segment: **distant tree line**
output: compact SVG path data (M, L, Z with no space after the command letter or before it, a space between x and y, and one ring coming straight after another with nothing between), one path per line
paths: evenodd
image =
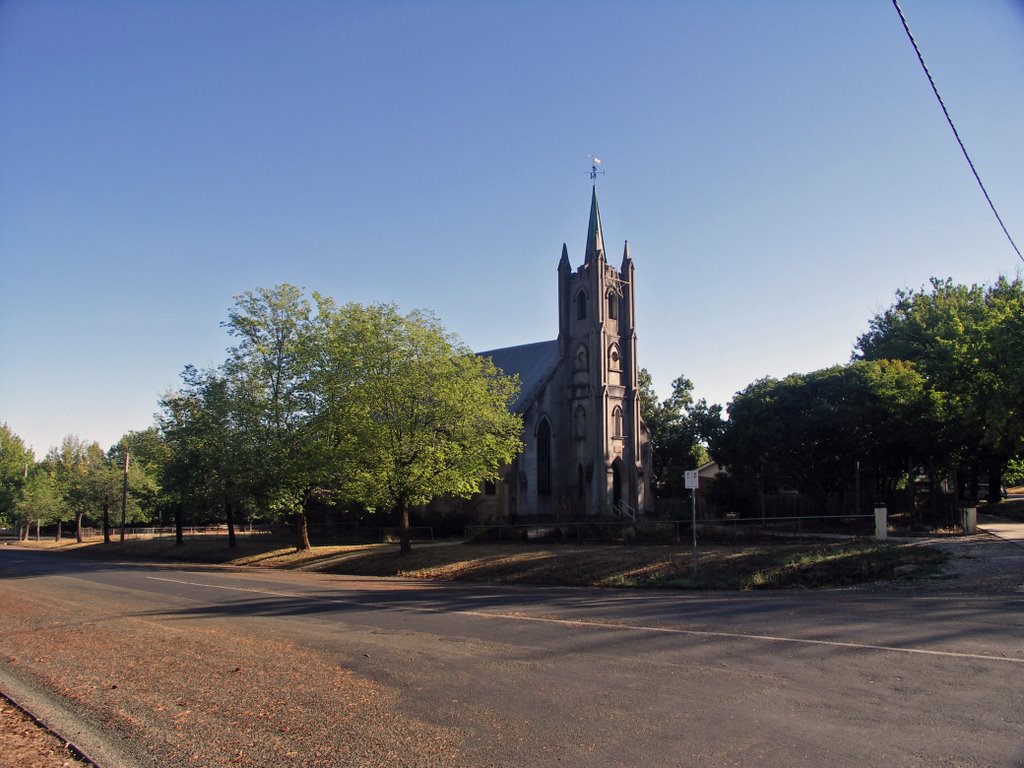
M4 423L0 428L0 526L15 528L18 538L28 539L32 526L55 526L55 538L61 540L64 524L74 524L76 539L82 541L84 522L101 526L108 541L113 528L120 526L122 515L126 524L158 518L161 503L160 486L167 448L156 428L127 434L105 453L97 443L87 443L74 436L65 436L59 448L52 449L38 463L22 440ZM126 472L125 456L132 456Z
M717 504L739 512L754 510L764 492L790 488L810 498L822 511L830 500L855 498L864 511L876 502L904 507L915 513L915 522L938 524L949 520L958 499L999 501L1005 471L1014 481L1022 480L1024 441L1024 292L1021 280L1000 279L991 285L969 287L935 279L923 289L898 291L893 306L870 319L869 330L858 338L851 363L812 372L757 380L738 392L726 410L702 403L692 406L686 379L677 380L674 395L662 404L645 399L645 411L655 444L659 490L672 492L682 469L694 467L700 444L728 471L708 491ZM928 505L915 504L915 489L928 498Z

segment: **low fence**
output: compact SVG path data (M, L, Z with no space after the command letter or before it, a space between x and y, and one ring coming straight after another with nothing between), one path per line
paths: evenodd
M176 528L172 526L148 526L146 527L129 527L124 529L125 539L149 539L172 538L176 537ZM183 536L193 538L209 536L228 536L228 529L226 525L213 525L211 526L183 526L182 531ZM268 535L274 532L271 526L251 526L247 525L236 527L235 531L236 535ZM102 538L104 532L99 528L83 528L83 539ZM121 536L121 527L111 527L110 532L111 540L119 540ZM65 531L65 537L75 537L75 530Z
M396 526L386 527L352 527L346 528L309 526L309 535L314 544L394 543L400 540L401 528ZM172 526L133 526L124 529L124 540L146 540L176 538L176 528ZM284 539L295 536L295 526L283 525L247 525L235 528L235 536L278 536ZM182 538L228 537L228 528L225 524L202 526L182 526ZM429 526L413 526L409 528L411 541L432 542L436 540L434 528ZM27 539L34 541L51 540L55 538L55 528L42 527L40 533L33 526ZM103 539L103 529L94 527L82 527L82 540ZM15 539L17 533L15 529L0 529L0 538ZM63 540L75 539L77 535L74 528L64 528L62 535ZM119 541L121 537L121 527L111 527L110 537L112 541Z
M611 521L576 522L542 522L518 524L475 525L466 527L463 538L468 542L557 542L572 543L595 542L619 543L638 542L688 542L693 536L693 526L689 520L663 521L641 519L629 522ZM886 531L884 513L879 527L879 519L877 514L830 516L791 516L768 518L752 518L726 517L714 520L697 520L697 533L699 538L728 539L751 537L796 536L852 536L884 538L878 531Z
M344 529L331 528L322 530L315 526L309 526L309 537L317 544L346 543L383 543L399 541L401 528L397 527L364 527ZM235 527L235 536L264 536L275 535L286 538L295 534L295 526L281 525L247 525ZM125 539L159 539L176 537L176 528L171 527L134 527L125 529ZM228 536L228 528L225 524L208 526L183 526L182 531L183 538L200 538L210 536ZM433 528L425 526L409 528L411 540L433 542L435 538ZM102 529L83 529L83 538L102 538ZM120 540L120 528L112 528L110 532L111 539Z
M736 537L753 532L772 535L785 534L797 536L830 535L877 536L877 514L836 515L796 515L772 517L753 517L745 518L725 516L715 520L698 521L698 531L727 535ZM882 529L886 530L884 520Z
M661 541L672 540L679 541L683 531L690 531L690 524L676 521L595 521L589 522L477 525L467 526L464 532L464 541L471 542L505 541L510 542L534 541L541 542L627 542L642 540Z
M339 528L331 526L322 527L312 525L308 528L310 538L316 545L329 544L392 543L399 542L402 528L396 526L384 527L357 527ZM434 528L429 526L409 526L410 541L429 542L435 542Z

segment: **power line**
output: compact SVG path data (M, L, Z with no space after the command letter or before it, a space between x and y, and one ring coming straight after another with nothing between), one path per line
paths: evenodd
M924 60L923 55L911 31L906 18L897 0L891 0L900 18L907 35L913 47L946 119L975 178L1004 234L1020 259L1024 262L1024 257L1011 236L993 203L976 169L940 95L935 82Z

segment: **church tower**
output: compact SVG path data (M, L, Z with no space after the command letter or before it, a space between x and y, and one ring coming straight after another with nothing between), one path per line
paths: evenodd
M484 489L472 504L479 520L579 519L589 517L635 518L652 513L650 440L639 411L635 318L634 269L627 242L619 268L608 263L595 185L592 195L584 261L574 272L564 243L557 269L558 339L481 352L505 373L518 375L521 385L519 398L511 407L523 417L523 452L508 465L499 482Z
M627 241L619 268L608 263L595 184L592 195L589 224L583 264L572 273L565 244L558 268L559 325L558 344L566 406L562 427L568 439L559 440L563 455L559 457L572 478L571 488L565 487L577 516L642 515L650 504L649 442L639 412L635 319L634 268Z

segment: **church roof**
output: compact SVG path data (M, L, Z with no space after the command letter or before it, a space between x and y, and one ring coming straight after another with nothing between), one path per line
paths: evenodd
M559 359L559 346L557 340L552 340L480 352L480 356L490 357L495 365L507 375L519 374L520 382L520 391L518 399L512 406L512 411L517 412L529 401L555 368Z

